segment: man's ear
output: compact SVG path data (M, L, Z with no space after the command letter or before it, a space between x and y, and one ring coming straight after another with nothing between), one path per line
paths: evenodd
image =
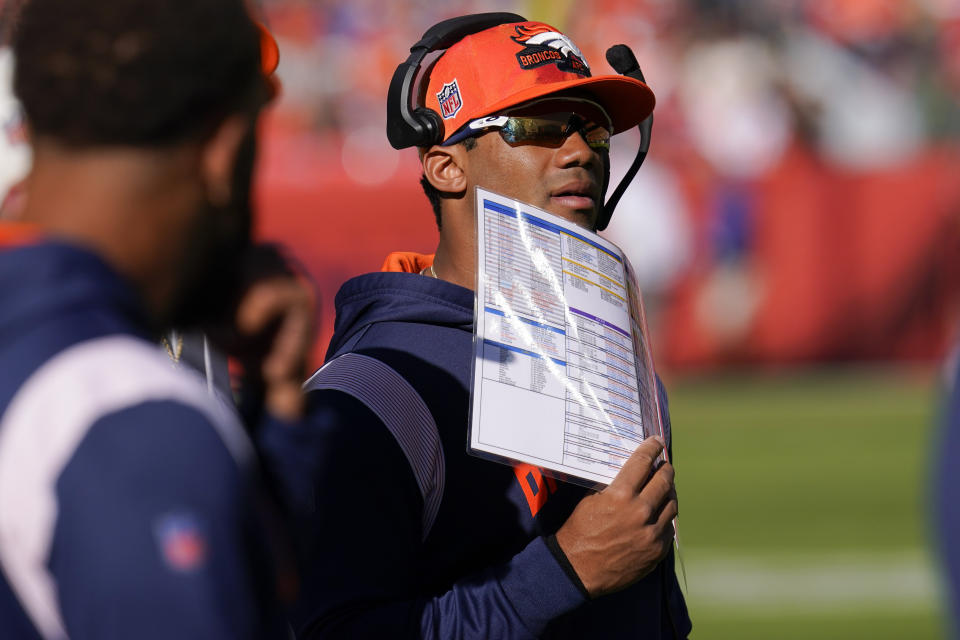
M423 172L428 181L441 193L452 194L460 194L465 192L468 186L465 172L466 150L464 146L459 144L447 147L436 145L431 147L424 152L422 158Z
M216 205L225 205L231 201L234 172L240 146L250 128L255 126L255 121L248 116L231 115L222 122L204 144L201 151L200 168L210 202Z

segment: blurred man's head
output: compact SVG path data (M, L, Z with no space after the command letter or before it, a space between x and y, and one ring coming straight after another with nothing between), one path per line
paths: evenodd
M124 252L122 243L139 243L160 256L159 242L166 245L170 272L165 283L153 282L146 256L139 263L119 265L137 284L158 290L146 292L158 317L184 326L221 310L230 291L238 260L250 242L250 186L257 144L255 144L256 116L269 98L270 88L261 65L261 32L248 15L244 0L190 0L190 2L157 2L156 0L29 0L20 13L13 42L16 58L14 89L21 101L36 156L26 214L54 231L92 244L115 262L138 263L133 251ZM62 192L69 187L77 191L72 200Z
M123 146L160 147L209 137L228 114L235 113L253 115L263 103L264 80L260 68L260 32L247 13L244 0L191 0L187 2L160 2L149 0L30 0L20 13L14 37L16 55L15 90L24 106L34 137L50 139L65 147Z

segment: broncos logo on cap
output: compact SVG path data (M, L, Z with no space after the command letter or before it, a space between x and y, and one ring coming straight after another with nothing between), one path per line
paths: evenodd
M573 72L586 77L590 77L590 70L580 49L565 35L544 24L535 24L531 26L518 24L515 28L518 35L510 38L519 44L524 45L524 49L516 54L521 67L525 69L532 69L548 64L556 64L561 71Z

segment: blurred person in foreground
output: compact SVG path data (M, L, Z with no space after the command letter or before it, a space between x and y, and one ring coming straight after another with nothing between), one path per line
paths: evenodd
M0 224L0 622L3 638L287 638L278 598L291 578L284 570L253 448L233 409L209 394L198 376L173 366L154 341L168 327L228 326L240 353L252 340L258 357L246 361L262 379L265 421L297 421L302 411L301 383L312 320L307 293L290 277L256 281L241 295L239 273L250 248L250 190L256 152L256 122L271 93L261 54L263 34L252 21L242 0L194 0L188 3L139 0L29 0L20 14L14 39L16 92L23 105L34 153L26 205L19 222Z
M936 518L940 547L947 579L947 591L952 637L960 639L960 463L960 368L960 351L955 351L950 369L951 383L937 456L934 491Z
M543 23L511 21L466 37L449 47L423 81L427 107L445 115L440 143L420 148L424 186L438 223L440 236L436 255L391 254L382 273L364 275L347 282L337 294L337 321L327 358L352 358L333 375L327 367L307 382L309 404L315 408L304 430L277 432L264 449L274 468L285 470L287 489L299 505L298 536L310 555L294 620L299 638L687 638L691 626L674 570L671 521L678 511L671 465L652 471L664 444L657 438L645 440L607 488L599 493L548 477L531 465L510 466L467 455L470 377L472 368L475 264L475 186L479 185L542 208L591 230L595 229L602 204L610 134L632 128L653 111L654 95L642 82L622 76L593 77L575 44ZM442 493L422 490L431 481L421 473L441 458ZM432 418L441 451L431 451L428 426Z

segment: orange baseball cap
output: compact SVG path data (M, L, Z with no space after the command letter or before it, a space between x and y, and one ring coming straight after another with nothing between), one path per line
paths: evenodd
M578 47L566 36L550 25L538 22L520 22L500 25L465 37L445 51L430 71L424 104L442 116L444 141L471 120L498 113L533 99L560 92L579 90L589 93L609 113L615 134L633 128L653 112L656 97L647 85L635 79L621 75L591 76L590 68Z
M269 76L273 74L277 68L279 63L279 48L275 39L263 23L255 22L260 34L261 62L261 67L265 76Z
M270 100L274 99L279 95L281 88L281 83L275 72L279 64L279 47L274 37L263 23L259 22L255 22L260 35L261 65L261 70L267 82Z

